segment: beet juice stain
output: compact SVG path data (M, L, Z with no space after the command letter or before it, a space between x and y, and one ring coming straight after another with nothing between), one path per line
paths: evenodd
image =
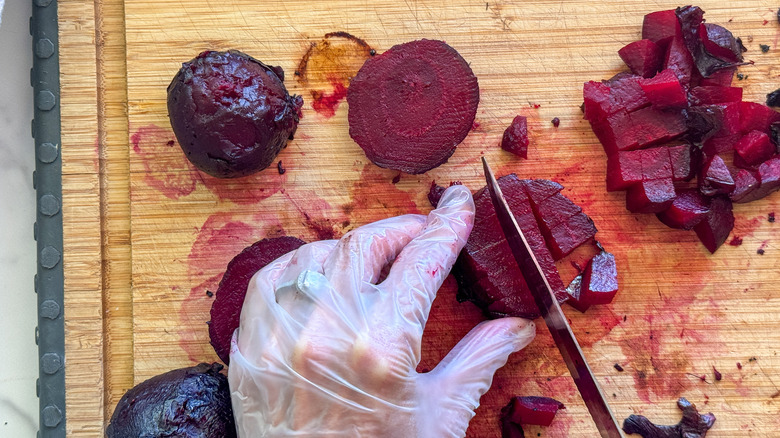
M191 194L196 189L197 172L184 155L175 140L175 136L171 130L161 128L155 125L148 125L138 129L130 138L133 152L140 157L145 171L144 180L149 186L154 188L168 198L177 199Z
M334 115L341 101L345 98L349 81L355 76L366 60L376 53L365 41L346 32L334 32L326 34L319 42L312 42L308 49L301 59L295 74L299 83L308 89L312 97L311 104L313 109L324 117L329 118Z

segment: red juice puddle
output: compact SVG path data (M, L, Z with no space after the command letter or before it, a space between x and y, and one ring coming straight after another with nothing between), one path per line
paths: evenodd
M333 117L340 102L345 98L350 79L355 76L366 60L375 54L374 50L363 40L345 32L333 32L325 35L320 41L311 43L308 49L299 62L295 75L299 83L310 91L312 98L312 108L319 114L327 118Z
M283 172L281 173L273 166L254 174L239 178L217 178L201 172L197 172L199 180L213 193L221 199L244 205L253 204L269 197L279 191L287 180L287 174Z
M353 184L350 197L353 201L341 207L343 212L351 217L354 225L362 225L391 217L406 214L419 214L420 211L411 194L402 190L391 182L397 171L380 168L372 164L366 164L362 169L360 179ZM421 189L426 191L430 189L428 185L422 185Z
M306 241L339 239L347 230L351 223L347 215L340 211L335 210L328 202L317 196L316 192L310 190L298 191L291 193L285 190L283 193L284 197L289 200L292 205L302 219L301 223L313 234ZM318 216L314 217L315 211Z
M198 170L188 161L179 147L171 130L161 128L155 125L148 125L138 129L130 138L133 152L140 156L145 170L144 180L149 186L156 189L169 199L176 199L188 195L195 190Z

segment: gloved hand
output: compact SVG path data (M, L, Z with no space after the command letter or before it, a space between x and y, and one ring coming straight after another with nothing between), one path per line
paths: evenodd
M307 244L264 267L251 281L241 315L240 328L234 333L230 357L229 380L239 437L355 437L374 438L389 437L414 438L463 437L483 393L489 388L495 371L506 363L508 355L526 346L536 334L533 321L509 317L478 324L431 372L419 374L415 369L420 360L421 338L433 299L465 243L473 225L474 205L470 191L462 186L452 186L443 194L438 208L427 216L407 215L379 221L351 231L338 241L323 241ZM382 268L392 261L392 266L385 280L377 284Z

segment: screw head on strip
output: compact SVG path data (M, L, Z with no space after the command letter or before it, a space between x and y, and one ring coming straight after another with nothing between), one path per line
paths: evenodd
M54 47L53 43L50 39L46 38L41 38L43 39L38 40L35 47L35 53L37 57L44 59L51 57L54 53Z
M41 252L39 261L41 265L45 268L50 269L54 268L59 262L61 257L60 251L55 248L51 246L46 246Z
M48 90L42 90L38 92L36 101L37 107L41 110L48 111L54 108L56 102L56 98L52 92Z
M41 162L46 163L51 163L55 161L58 157L59 151L58 145L51 143L46 142L39 145L38 150L38 158Z
M47 216L53 216L60 211L60 204L57 198L50 194L42 195L39 201L39 211L43 214Z
M44 373L51 375L57 372L61 368L62 364L62 359L60 355L56 353L45 353L41 358L41 368Z
M61 310L60 305L56 301L52 300L46 300L41 303L39 311L39 315L44 318L47 318L53 320L57 318L60 314Z
M62 411L55 405L47 405L42 411L42 417L43 423L46 427L53 428L57 426L62 420Z

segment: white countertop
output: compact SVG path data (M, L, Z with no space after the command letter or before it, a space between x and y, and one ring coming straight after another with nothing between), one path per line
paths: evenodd
M37 347L33 341L37 317L36 310L37 299L33 288L33 278L36 271L36 246L33 237L33 224L35 220L35 193L32 186L32 172L35 166L34 145L30 132L30 125L32 117L32 89L28 80L32 63L31 40L28 27L32 4L31 0L8 0L2 13L2 24L0 28L0 152L2 156L0 163L0 278L5 284L0 292L2 303L0 307L0 350L4 364L0 369L0 437L34 437L38 428L38 402L35 385L38 374Z

